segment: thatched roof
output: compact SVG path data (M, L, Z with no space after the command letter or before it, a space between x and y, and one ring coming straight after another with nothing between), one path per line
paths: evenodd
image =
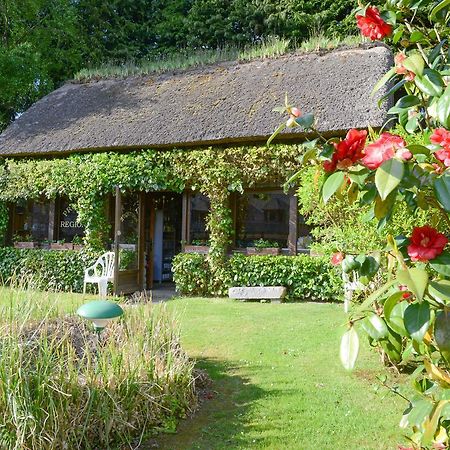
M342 49L322 54L289 55L275 59L258 60L246 63L230 63L176 73L116 80L102 80L85 84L68 83L37 102L0 135L0 155L31 155L60 154L75 151L125 149L150 147L157 148L205 144L248 143L265 140L279 123L281 117L271 110L283 103L285 92L302 111L315 113L320 131L341 132L351 127L381 126L386 118L387 104L378 109L375 98L370 98L371 88L392 64L392 55L385 46L374 46L369 48ZM283 136L299 138L298 131L291 130Z

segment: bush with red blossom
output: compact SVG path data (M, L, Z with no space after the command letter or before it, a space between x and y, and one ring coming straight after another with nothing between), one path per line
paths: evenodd
M385 249L380 249L381 261L371 272L364 266L370 257L343 257L344 248L332 257L332 264L341 264L344 271L353 271L361 278L375 275L377 270L384 271L383 278L388 281L360 304L354 304L349 314L347 330L342 338L340 355L344 366L351 370L356 363L359 344L358 334L362 332L368 335L372 345L379 347L388 361L400 368L414 364L418 367L411 375L417 394L410 399L401 421L401 426L412 430L407 448L418 449L448 448L450 439L450 120L450 0L435 1L421 0L388 0L383 8L362 5L355 15L361 34L371 40L383 39L393 48L395 55L393 68L374 86L374 93L387 84L387 97L397 95L397 102L388 112L397 118L400 131L375 133L371 130L349 130L345 137L327 140L314 128L314 118L309 115L307 120L295 120L295 125L317 135L313 142L305 146L304 163L315 165L326 174L321 190L323 203L335 196L370 207L370 218L377 218L379 230L389 222L399 202L406 204L412 214L419 209L428 211L429 224L415 227L407 236L388 236ZM279 128L270 139L269 143L283 129Z

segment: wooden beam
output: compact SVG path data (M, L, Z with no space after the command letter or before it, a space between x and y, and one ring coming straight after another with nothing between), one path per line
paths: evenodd
M289 226L288 243L289 255L297 255L297 249L298 227L298 203L297 198L292 191L289 194Z
M56 211L56 200L52 200L50 202L49 209L49 213L48 234L48 240L51 241L55 240L55 227L57 222Z
M119 296L119 246L122 232L121 228L122 203L122 199L120 189L117 185L115 191L115 217L114 248L114 294Z
M189 192L185 190L182 195L182 223L181 236L182 250L184 253L185 245L189 243L190 227L190 197Z
M138 284L139 290L144 290L144 283L145 275L144 277L145 255L145 203L146 197L144 192L140 192L139 195L138 227L139 227L138 236Z

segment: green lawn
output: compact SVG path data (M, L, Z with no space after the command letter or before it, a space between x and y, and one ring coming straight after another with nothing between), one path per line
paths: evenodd
M175 299L167 304L178 316L182 327L182 344L191 356L197 358L199 366L207 369L214 381L215 398L206 401L200 412L193 418L182 423L177 434L162 439L160 449L191 449L248 448L336 450L341 449L395 449L397 443L403 441L398 423L405 404L384 391L375 392L376 375L384 372L377 355L368 350L368 344L362 342L362 352L356 372L348 373L340 365L338 356L339 340L345 318L341 306L329 304L283 304L279 305L235 302L225 299Z
M193 418L182 421L176 434L158 436L159 449L245 449L249 448L311 450L395 449L397 443L404 442L398 425L405 403L383 390L375 392L376 376L385 372L375 352L370 352L365 341L361 343L362 350L356 372L348 373L341 367L338 356L339 338L344 329L345 317L341 306L330 304L279 304L242 303L224 299L175 299L165 304L177 316L182 330L182 344L190 356L197 359L199 367L206 368L213 380L214 397L205 401L202 407ZM49 314L73 313L79 304L94 297L74 294L21 293L0 287L0 304L15 303L26 298L22 309L28 309L30 304L38 305L41 312L49 310L48 303L58 304L58 310ZM140 448L147 449L153 448L151 443Z

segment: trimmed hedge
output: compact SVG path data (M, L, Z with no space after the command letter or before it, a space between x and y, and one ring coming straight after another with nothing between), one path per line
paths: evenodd
M235 286L260 286L281 285L286 287L288 292L286 299L290 301L342 301L343 297L342 279L339 273L329 262L328 258L318 257L311 257L307 255L291 256L254 256L234 255L229 260L227 267L232 286L224 286L224 296L228 287ZM174 279L178 292L184 295L197 295L201 296L210 295L209 282L211 278L205 256L198 254L178 254L175 259L173 265Z
M93 263L94 258L83 252L67 250L63 251L53 251L38 249L17 249L9 247L4 247L0 249L0 279L3 283L8 284L13 280L19 283L30 284L35 288L40 290L81 292L83 285L84 269Z

